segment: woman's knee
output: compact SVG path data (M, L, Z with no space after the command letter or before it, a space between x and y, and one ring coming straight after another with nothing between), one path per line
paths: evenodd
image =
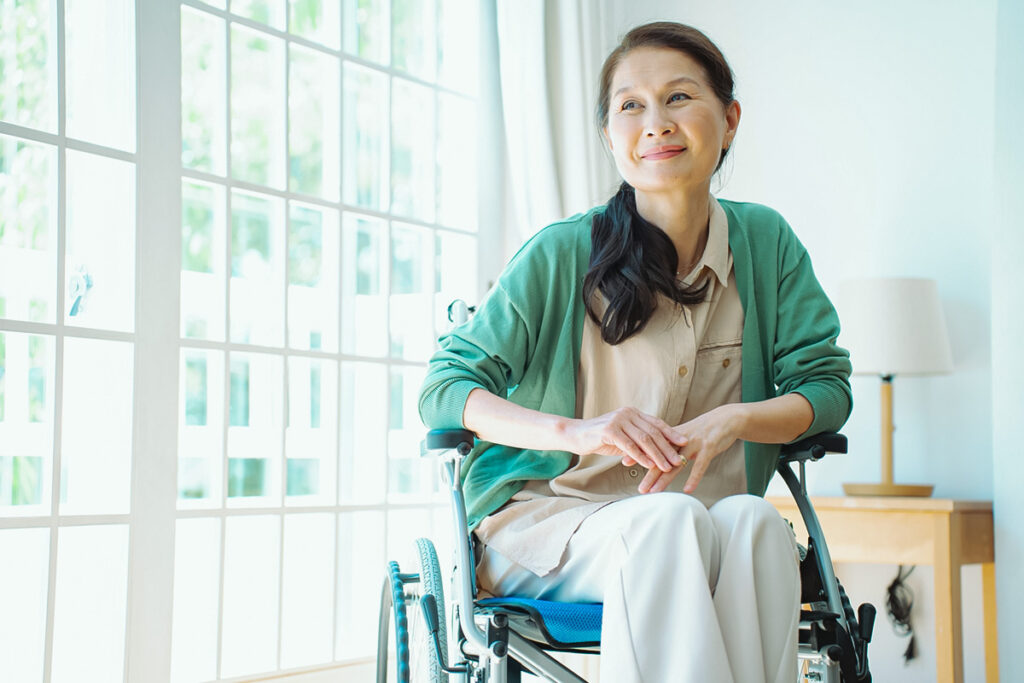
M709 513L714 519L743 517L759 521L780 519L779 514L773 505L763 498L749 494L738 494L721 499L710 508Z
M701 502L685 493L663 492L633 497L607 507L600 511L616 514L615 507L623 503L618 511L620 517L607 526L609 532L618 533L624 555L616 571L622 571L624 576L643 577L646 582L653 576L660 576L664 580L695 580L699 576L710 582L714 581L720 564L721 546L714 522Z
M727 538L738 529L744 528L748 530L754 540L770 539L774 542L790 542L796 544L792 528L780 515L774 506L766 500L757 496L744 494L727 497L717 502L709 511L720 534Z
M692 531L702 540L714 538L714 524L707 510L699 500L690 495L674 492L662 492L637 496L629 499L628 512L623 509L628 518L625 522L624 537L667 543L671 543Z

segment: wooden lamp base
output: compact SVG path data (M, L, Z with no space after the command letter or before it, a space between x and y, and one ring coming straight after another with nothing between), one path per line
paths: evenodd
M897 484L893 482L893 430L892 405L892 375L882 375L880 400L881 414L881 468L882 482L869 484L852 483L843 483L844 494L852 496L928 497L932 495L934 485Z
M928 497L932 495L934 485L919 485L884 483L870 484L859 484L843 483L843 489L845 494L849 496L887 496L910 497Z

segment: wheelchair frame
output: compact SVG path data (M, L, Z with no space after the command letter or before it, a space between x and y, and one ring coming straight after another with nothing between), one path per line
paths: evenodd
M470 453L475 436L467 430L431 430L424 444L423 455L439 453L445 482L449 489L455 542L454 594L451 631L458 634L458 649L464 656L457 665L446 660L453 649L433 638L438 651L434 656L454 683L516 683L524 670L558 683L587 683L583 678L548 654L548 650L597 653L599 648L561 648L528 640L509 626L508 615L498 610L481 613L476 602L475 562L460 474L463 458ZM784 447L777 468L792 493L809 534L807 554L801 561L801 602L813 608L801 613L798 681L830 683L869 683L871 679L867 659L867 646L870 641L875 612L873 605L862 603L856 616L834 572L822 530L805 487L805 463L821 459L828 452L846 453L846 438L838 434L821 434ZM394 576L417 582L416 575L400 574L395 563L389 569L390 582L385 580L385 597L392 600L399 597L401 582L395 583ZM384 654L378 651L378 683L386 682ZM432 617L436 628L437 614L434 607L421 606L429 629ZM382 606L380 635L387 638L386 615ZM799 474L794 473L791 464L797 463ZM398 683L405 683L401 672Z

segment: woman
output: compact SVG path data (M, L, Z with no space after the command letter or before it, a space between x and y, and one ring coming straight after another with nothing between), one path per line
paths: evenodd
M431 428L470 428L480 439L463 468L470 523L485 548L477 573L482 588L495 594L605 603L600 673L604 681L793 681L796 666L799 579L795 543L789 527L762 497L776 465L780 444L841 427L851 408L848 353L836 346L838 318L814 276L807 254L782 217L766 207L714 199L709 186L737 133L741 110L734 98L732 72L718 49L701 32L683 25L660 22L634 28L608 57L601 74L598 122L624 182L608 204L543 229L515 255L474 318L445 337L431 362L420 400L421 417Z

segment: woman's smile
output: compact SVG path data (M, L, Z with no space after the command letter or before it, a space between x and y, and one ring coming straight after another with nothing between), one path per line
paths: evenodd
M685 147L676 145L669 145L656 147L641 154L641 157L646 160L662 160L672 158L687 150Z

